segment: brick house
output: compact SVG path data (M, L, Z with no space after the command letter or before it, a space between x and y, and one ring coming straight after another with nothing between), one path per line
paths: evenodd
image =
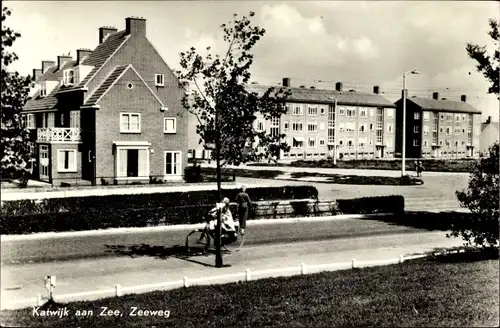
M30 130L31 138L36 141L36 164L33 171L33 178L57 184L62 183L116 183L149 181L150 176L165 180L181 180L187 157L187 119L182 118L183 109L181 103L184 92L174 74L146 36L146 19L131 17L125 19L126 30L119 31L112 27L101 27L98 31L99 44L94 50L78 49L75 61L71 56L58 56L56 61L42 61L42 68L32 70L36 85L24 109L26 124Z
M379 94L379 87L375 86L372 93L342 90L342 82L336 83L336 90L325 90L301 87L290 87L290 78L283 78L283 87L291 89L291 95L286 102L287 113L278 118L267 121L258 116L254 124L254 129L267 132L272 135L285 134L287 144L291 146L291 150L287 153L280 153L280 159L315 159L333 157L337 148L337 158L348 159L377 158L393 157L395 144L395 105ZM193 132L190 142L190 149L196 158L205 158L208 154L198 142L197 134ZM262 95L270 86L255 84L249 84L247 90ZM195 130L196 122L192 116L190 130Z
M492 117L488 116L487 120L481 124L480 147L480 153L484 155L488 153L490 147L495 143L499 142L500 136L500 122L492 122Z
M407 98L406 109L406 158L463 158L479 156L479 138L481 131L481 112L466 102L466 95L461 95L461 101L452 101L443 98L439 100L439 92L434 92L432 98L411 97ZM398 139L396 150L400 154L402 150L402 142L403 102L400 98L396 103L397 107L397 129Z

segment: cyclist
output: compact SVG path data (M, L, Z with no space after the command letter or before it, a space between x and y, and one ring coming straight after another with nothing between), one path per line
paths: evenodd
M223 244L227 244L232 242L237 239L235 222L234 222L230 208L230 201L226 196L221 203L217 203L215 208L211 209L209 213L211 219L208 223L209 227L209 230L214 231L217 225L217 211L220 210L221 212L221 237Z

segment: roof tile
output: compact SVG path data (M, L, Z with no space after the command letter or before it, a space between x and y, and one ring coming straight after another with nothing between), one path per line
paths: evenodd
M472 113L481 114L482 112L474 107L468 103L460 101L445 100L441 100L426 98L416 97L406 98L415 104L425 110L430 110L448 112L455 112ZM398 102L402 101L400 99Z
M120 65L122 66L117 66L114 70L108 77L90 97L84 106L89 106L96 105L101 96L105 94L107 91L120 76L128 67L128 65Z

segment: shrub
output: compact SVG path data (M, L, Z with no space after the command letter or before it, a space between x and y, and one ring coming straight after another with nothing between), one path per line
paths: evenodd
M195 165L191 166L187 166L184 171L184 178L185 182L190 183L198 183L203 181L203 178L201 174L201 167L196 165L196 162Z
M386 213L393 213L399 215L404 214L404 197L399 195L395 195L393 196L385 196L367 197L352 199L338 199L337 202L339 211L344 214L363 214Z
M499 153L500 143L495 143L489 150L487 157L479 159L473 167L469 180L468 189L456 192L457 197L463 207L468 208L473 215L469 216L457 221L452 224L452 232L447 236L460 237L468 244L484 247L492 247L498 245L499 239L499 162L500 158Z

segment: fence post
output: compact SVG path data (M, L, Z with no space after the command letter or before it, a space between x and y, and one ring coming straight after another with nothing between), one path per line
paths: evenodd
M303 275L307 273L306 265L305 263L301 263L301 274Z
M186 275L183 279L184 288L185 287L189 287L189 281L187 276Z
M246 269L245 272L245 278L246 282L250 281L251 279L251 271L250 269Z
M118 297L122 296L121 286L120 284L116 284L115 287L116 296Z
M352 259L352 269L356 268L356 259Z

